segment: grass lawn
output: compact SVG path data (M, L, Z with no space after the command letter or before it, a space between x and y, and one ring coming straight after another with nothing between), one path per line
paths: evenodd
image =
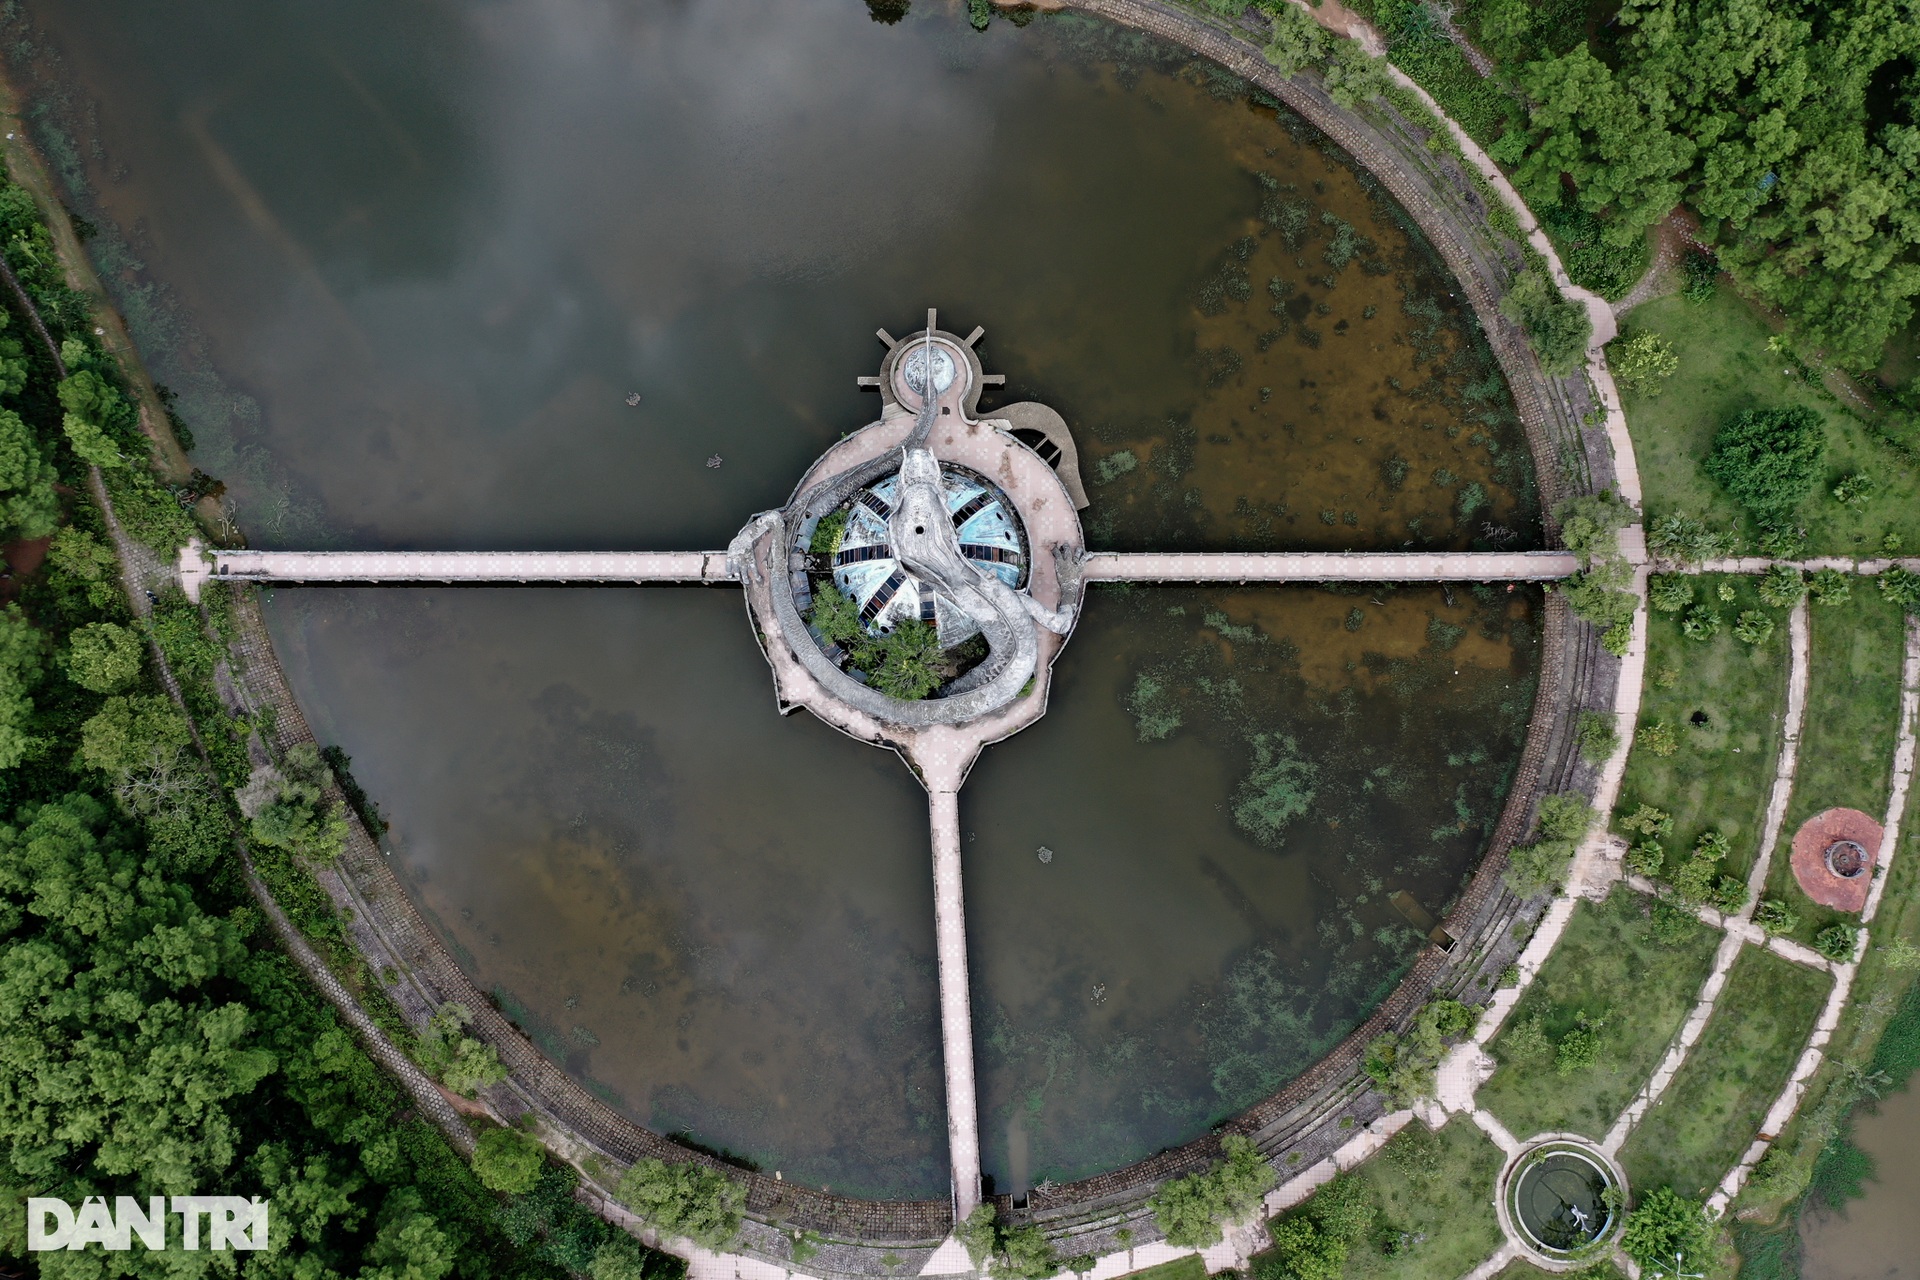
M1676 295L1644 303L1625 317L1623 336L1650 330L1668 339L1679 358L1679 368L1656 397L1624 392L1624 404L1650 518L1683 509L1719 528L1738 530L1752 547L1758 528L1701 468L1719 427L1744 409L1804 406L1818 413L1827 427L1826 483L1803 503L1799 516L1809 530L1809 549L1813 554L1878 555L1884 534L1898 532L1909 555L1920 546L1920 474L1817 386L1783 372L1787 361L1765 349L1771 332L1759 315L1723 282L1712 301L1697 306ZM1861 508L1845 507L1830 496L1833 482L1852 472L1870 472L1880 483L1879 493Z
M1476 1100L1522 1139L1544 1132L1573 1131L1601 1140L1664 1055L1711 969L1719 933L1689 918L1684 938L1665 946L1650 937L1650 899L1621 885L1601 904L1579 902L1562 939L1491 1048L1502 1064L1480 1090ZM1550 1039L1557 1041L1575 1026L1575 1015L1581 1011L1601 1020L1599 1062L1566 1076L1558 1075L1552 1057L1531 1061L1510 1060L1514 1030L1538 1014Z
M1804 941L1843 916L1814 904L1800 892L1790 866L1791 838L1805 820L1833 806L1852 807L1881 820L1889 797L1893 757L1898 734L1899 686L1904 644L1904 615L1868 583L1859 583L1846 605L1811 608L1810 684L1793 794L1769 872L1767 896L1787 900L1801 917L1793 936Z
M1342 1280L1422 1280L1463 1275L1491 1255L1503 1240L1492 1203L1494 1184L1504 1160L1502 1152L1466 1117L1456 1116L1439 1132L1430 1131L1417 1119L1353 1174L1364 1184L1377 1210L1374 1225L1365 1238L1352 1246ZM1311 1212L1312 1200L1284 1216Z
M1190 1255L1169 1262L1127 1274L1135 1280L1206 1280L1207 1272L1202 1258L1197 1255Z
M1746 947L1738 958L1708 1024L1674 1081L1625 1144L1620 1158L1637 1196L1667 1184L1683 1195L1703 1200L1750 1145L1765 1114L1779 1094L1808 1039L1830 989L1829 975L1793 964L1758 948Z
M1786 695L1788 640L1785 612L1765 609L1750 578L1733 575L1702 575L1695 583L1695 600L1711 603L1726 620L1721 633L1707 642L1690 641L1681 634L1678 614L1650 611L1648 663L1639 723L1664 722L1679 734L1680 750L1663 760L1638 745L1630 755L1614 823L1646 802L1674 815L1674 833L1665 841L1670 863L1692 849L1702 831L1716 828L1732 841L1726 872L1742 877L1755 859L1768 794L1776 765ZM1774 634L1762 646L1751 647L1732 636L1732 619L1747 609L1762 609L1776 618ZM1715 591L1724 582L1735 590L1734 602L1720 602Z

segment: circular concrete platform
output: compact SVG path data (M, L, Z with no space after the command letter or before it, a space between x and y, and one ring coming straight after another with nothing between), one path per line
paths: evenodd
M1836 806L1809 819L1793 836L1791 862L1795 879L1802 891L1817 904L1845 912L1859 912L1865 906L1884 833L1879 823L1861 811Z

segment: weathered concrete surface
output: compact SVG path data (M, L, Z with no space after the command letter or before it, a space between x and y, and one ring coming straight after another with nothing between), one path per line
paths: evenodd
M956 1222L964 1219L980 1201L981 1175L961 860L961 847L957 790L933 790L929 793L935 897L937 954L950 1161Z
M349 583L354 582L521 583L544 582L614 583L732 583L725 552L392 552L259 551L242 549L210 552L211 563L189 550L181 554L182 583L191 582L190 595L206 580L242 580L266 583Z
M1563 579L1578 571L1578 559L1569 552L1543 551L1514 553L1297 552L1089 553L1082 574L1087 581L1231 582L1418 581L1536 581Z

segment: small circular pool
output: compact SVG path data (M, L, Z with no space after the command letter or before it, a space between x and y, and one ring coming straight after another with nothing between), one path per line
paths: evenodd
M1604 1158L1572 1143L1555 1143L1538 1148L1522 1157L1507 1179L1507 1207L1522 1244L1550 1258L1562 1258L1584 1251L1609 1238L1617 1225L1619 1194L1608 1194L1620 1185L1618 1175Z

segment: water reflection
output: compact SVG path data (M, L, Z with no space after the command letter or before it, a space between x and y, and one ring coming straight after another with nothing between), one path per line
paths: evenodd
M256 546L717 547L877 405L852 380L876 365L875 323L905 333L935 304L953 329L985 325L988 366L1010 374L1005 396L1058 406L1083 442L1097 546L1535 546L1539 527L1511 405L1428 247L1326 143L1227 76L1150 39L1067 16L970 31L956 7L923 5L884 25L853 0L609 4L594 0L503 0L479 7L43 0L30 43L39 135L101 233L91 244L144 352ZM303 707L394 818L401 866L439 926L551 1053L642 1120L838 1189L944 1195L923 801L898 763L802 719L780 721L736 602L723 593L283 592L269 609ZM1187 1136L1296 1071L1390 982L1409 945L1383 895L1403 887L1437 910L1472 863L1531 697L1534 602L1279 592L1097 596L1042 727L990 753L967 793L989 1161L1004 1180L1102 1167Z
M1523 736L1538 670L1538 591L1364 588L1353 590L1097 590L1059 668L1048 718L984 758L962 798L986 1169L1007 1187L1077 1177L1145 1156L1249 1105L1296 1075L1369 1010L1416 955L1422 938L1388 899L1401 890L1438 915L1478 856L1498 813Z

